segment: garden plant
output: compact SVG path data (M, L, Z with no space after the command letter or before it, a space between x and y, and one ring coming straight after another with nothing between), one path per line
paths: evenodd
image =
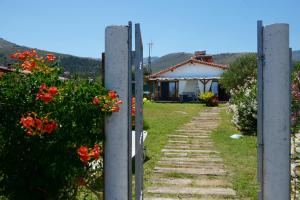
M208 106L212 107L214 106L218 106L218 97L216 96L215 95L213 92L206 92L199 94L199 97L200 101L205 103L207 107Z
M17 60L13 72L2 74L0 78L0 111L1 115L0 122L0 182L1 198L14 199L75 199L81 186L92 190L102 177L102 144L104 139L103 126L105 116L114 112L118 112L122 103L116 92L107 90L95 81L81 80L79 78L65 79L58 77L62 70L56 66L56 58L52 53L42 57L38 55L35 50L12 53L11 57Z

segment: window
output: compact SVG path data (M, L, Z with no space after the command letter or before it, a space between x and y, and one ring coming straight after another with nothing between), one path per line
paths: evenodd
M169 97L176 97L176 82L169 82Z

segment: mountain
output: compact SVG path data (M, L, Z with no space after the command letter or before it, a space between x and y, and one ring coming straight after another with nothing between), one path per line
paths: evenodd
M186 60L190 59L193 55L192 53L180 52L178 53L174 53L168 54L164 56L157 58L153 61L151 66L152 70L152 72L156 72L166 68L177 64ZM248 53L221 53L223 54L218 54L212 55L215 63L220 64L230 64L237 58L243 55L247 54Z
M47 53L52 53L58 58L59 64L63 67L65 72L69 72L74 75L75 74L76 74L82 77L90 77L95 78L100 75L101 63L100 59L87 58L74 56L66 54L64 54L42 50L37 49L37 51L39 55L43 56ZM1 38L0 39L0 65L7 66L7 65L15 62L15 60L11 59L9 55L17 51L23 51L27 49L29 49L29 47L21 46L7 41Z
M161 70L172 66L187 60L193 56L193 53L179 52L177 53L173 53L160 57L156 57L152 62L151 69L152 67L152 72L157 72ZM240 53L226 53L216 54L212 55L214 61L215 62L213 63L230 65L234 60L244 55L251 53L252 52L242 52ZM293 62L300 61L300 50L296 51L293 51ZM146 64L147 66L147 62L143 62Z
M47 53L51 53L55 54L58 59L60 64L64 69L65 72L69 72L74 75L77 74L82 77L88 77L95 78L100 76L101 67L101 60L99 59L80 57L64 54L42 50L37 50L39 55L44 55ZM165 55L161 57L151 57L152 68L152 72L156 72L184 61L192 57L193 53L179 52L177 53L172 53ZM12 53L16 52L17 50L22 51L30 48L12 43L0 38L0 65L6 66L9 64L14 62L14 60L10 59L9 56ZM243 55L247 54L247 52L242 53L226 53L216 54L212 55L215 63L220 64L230 64L237 58ZM296 50L298 51L293 51L293 61L300 61L300 50ZM147 67L148 61L148 57L145 57L143 61Z
M168 54L164 56L157 58L152 62L151 67L152 72L156 72L161 70L179 63L184 61L190 58L194 54L189 53L181 52L177 53L174 53ZM144 63L147 64L147 63L148 62Z
M298 51L293 51L293 53L292 58L294 62L299 61L300 61L300 50L296 50Z

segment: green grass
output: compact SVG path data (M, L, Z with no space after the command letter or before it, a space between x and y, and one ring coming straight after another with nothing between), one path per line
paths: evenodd
M227 113L225 107L223 107L221 113L221 122L219 127L214 131L212 136L216 147L218 151L220 151L222 157L223 157L225 165L231 174L229 177L230 181L233 185L234 189L237 191L238 199L257 199L257 191L258 189L256 169L257 165L256 137L252 136L245 136L240 139L231 139L230 136L239 132L233 125L231 122L231 114Z
M148 185L147 181L152 174L153 169L155 165L162 155L161 150L165 145L167 141L168 135L191 120L193 116L197 115L204 107L200 104L189 104L167 103L149 103L144 105L144 116L146 120L150 127L147 131L148 131L148 135L145 142L145 145L147 149L147 155L149 159L144 165L144 176L145 184Z

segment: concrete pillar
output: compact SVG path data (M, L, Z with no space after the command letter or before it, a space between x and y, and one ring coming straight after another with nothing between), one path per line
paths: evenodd
M129 61L129 44L128 42L129 34L127 26L108 26L105 31L105 87L110 90L115 90L118 94L123 103L120 107L120 111L112 114L111 116L107 116L105 120L105 133L106 138L105 143L104 168L105 172L104 174L105 186L104 190L105 200L121 200L128 199L129 187L128 182L129 178L128 161L129 150L128 137L128 97L129 93L128 88L129 78L129 69L128 65Z
M265 60L263 71L263 139L264 143L263 164L263 200L286 200L290 199L290 77L291 73L290 69L289 52L289 28L288 24L274 24L265 27L263 31L263 51Z

